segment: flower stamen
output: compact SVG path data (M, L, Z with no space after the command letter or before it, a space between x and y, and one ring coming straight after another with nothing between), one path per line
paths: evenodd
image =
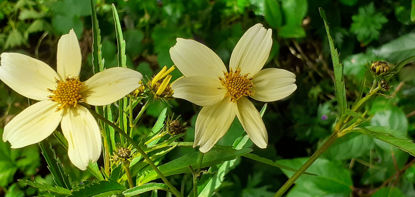
M60 110L66 107L76 107L76 106L80 101L82 98L82 94L81 96L80 91L83 86L83 84L79 79L75 78L68 78L63 81L59 80L57 80L57 86L55 90L48 90L54 95L50 95L49 98L53 101L59 103L60 105L57 110Z
M242 75L241 74L239 69L235 70L237 71L232 71L232 68L229 72L225 73L224 74L224 78L219 78L222 84L227 90L227 95L231 97L231 102L235 102L240 98L244 96L250 96L253 94L252 87L253 89L253 85L252 78L248 78L248 74Z

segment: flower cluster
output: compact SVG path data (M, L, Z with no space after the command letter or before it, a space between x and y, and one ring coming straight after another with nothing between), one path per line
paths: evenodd
M138 95L150 92L152 97L163 98L175 97L185 99L203 107L198 116L196 122L194 146L200 146L200 151L205 152L209 151L226 132L236 116L251 139L259 148L266 148L268 141L267 131L259 113L249 98L264 102L270 102L282 99L293 93L296 89L294 74L286 70L274 68L262 69L268 58L272 45L272 30L264 28L261 24L256 24L247 31L238 42L232 53L228 70L217 55L210 49L204 45L193 40L178 38L176 44L169 50L172 60L184 76L178 79L171 85L173 66L169 68L165 67L148 82L141 82L143 76L138 72L131 69L118 67L110 68L96 74L84 82L79 77L82 61L81 52L77 38L73 30L61 37L58 43L57 58L57 72L43 62L22 54L14 53L1 53L0 79L16 92L28 98L39 101L26 109L11 120L4 128L3 140L10 142L12 148L18 148L37 143L46 138L60 125L63 133L68 143L68 155L72 163L81 170L85 170L90 162L97 161L101 153L102 144L100 130L96 120L87 108L87 105L99 106L108 105L133 92ZM183 132L185 126L175 119L167 124L169 132L175 135ZM131 153L129 149L119 149L116 155L117 160L128 160Z

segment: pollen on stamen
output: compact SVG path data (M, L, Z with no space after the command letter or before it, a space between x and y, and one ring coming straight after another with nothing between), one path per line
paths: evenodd
M67 79L60 81L62 80L57 80L57 86L55 90L48 89L53 94L49 96L51 100L60 104L57 110L59 110L63 109L67 107L76 107L79 102L81 101L82 97L80 93L83 84L79 79L75 78L67 78Z
M224 73L224 78L219 78L222 84L227 90L227 95L230 96L232 102L235 102L240 98L244 96L251 96L253 93L252 88L253 90L253 85L252 78L248 77L248 74L242 75L241 74L239 69L235 71L230 70L229 72Z

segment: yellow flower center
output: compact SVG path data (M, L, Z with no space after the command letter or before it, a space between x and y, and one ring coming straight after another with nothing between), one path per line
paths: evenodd
M75 107L79 102L82 98L82 96L80 93L81 87L82 89L83 84L79 79L75 78L67 78L67 79L63 81L57 80L57 86L56 90L49 90L54 95L49 96L50 99L60 104L58 108L58 110L62 109L66 107Z
M253 85L252 78L248 78L248 74L242 75L241 74L239 69L235 71L230 70L229 72L225 73L224 74L224 78L219 78L222 84L227 90L227 96L228 94L231 98L231 102L235 102L240 98L244 96L251 96L253 93L252 89Z

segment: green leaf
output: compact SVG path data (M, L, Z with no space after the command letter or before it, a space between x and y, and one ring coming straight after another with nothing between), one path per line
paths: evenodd
M293 26L300 26L302 25L302 21L305 16L307 12L308 4L307 5L307 0L290 0L286 1L281 1L282 5L282 10L284 15L285 21L284 25Z
M403 194L398 188L392 187L385 187L378 190L374 195L373 193L372 197L404 197L407 196Z
M396 64L414 55L415 53L415 33L409 33L389 42L374 50L373 51L374 54L380 57L384 58L392 63Z
M305 33L304 28L303 30L302 26L289 25L285 25L280 28L278 32L278 35L283 38L300 38L305 37L306 34Z
M371 41L376 40L379 38L380 31L382 28L383 24L387 22L388 20L384 15L379 12L375 11L374 3L373 2L368 5L363 7L360 7L357 15L353 15L352 17L353 23L352 22L350 31L356 35L358 40L363 44L366 45L370 43Z
M38 189L41 191L45 191L57 194L66 195L70 195L71 193L71 191L70 190L59 186L51 185L44 183L39 183L34 181L24 180L20 180L19 182L25 185L29 185L30 186Z
M117 40L118 62L118 66L123 67L127 67L126 64L125 45L125 40L124 40L120 22L116 7L114 6L116 5L112 4L112 10L115 27L116 36Z
M38 19L44 17L44 12L38 12L34 10L22 9L24 10L21 10L18 19L19 17L19 20L36 19Z
M132 30L127 30L124 32L126 44L126 51L131 57L138 56L143 49L144 48L141 42L142 41L144 37L144 33L141 31L137 29L130 29Z
M411 7L411 21L414 22L415 22L415 0L412 0Z
M359 0L340 0L341 3L348 6L352 6L356 4L358 1Z
M25 195L25 193L21 190L20 189L18 186L18 184L12 184L14 185L10 186L5 196L6 197L24 197Z
M306 197L320 196L339 195L346 196L350 195L352 191L353 183L351 177L350 171L347 169L340 163L335 162L324 159L319 158L309 167L307 171L316 175L309 175L303 174L296 182L296 184L290 191L287 195L287 197L299 197L297 196ZM280 160L276 163L298 169L309 159L307 158L297 158L296 159L284 160ZM282 169L283 173L289 177L293 175L295 172L288 170Z
M372 106L371 111L371 113L375 113L370 121L371 125L376 126L382 126L390 130L397 131L396 135L402 136L406 136L407 135L408 125L408 120L403 110L398 107L388 103L390 101L388 100L376 100Z
M46 22L47 21L40 19L36 19L38 20L33 21L27 29L26 31L27 33L31 33L43 31L49 31L51 28L50 24Z
M71 30L69 29L74 29L74 30L78 37L79 38L81 37L83 30L83 22L80 17L76 16L65 15L57 14L59 15L54 15L52 18L52 25L53 29L57 31L57 33L62 34L66 34Z
M370 151L374 144L372 138L365 135L357 134L358 133L354 133L352 134L348 134L345 136L339 139L332 145L330 147L324 154L324 156L332 160L344 160L361 157L362 156L366 154Z
M387 143L395 146L403 151L407 152L413 156L415 156L415 144L412 140L402 136L396 136L397 132L384 127L374 126L366 126L368 127L358 128L351 131L355 132L359 132L373 137Z
M16 29L13 29L9 34L6 40L4 47L6 49L15 47L20 46L26 43L27 42L26 38L22 35L23 34Z
M152 133L155 134L159 132L164 126L164 123L166 119L167 115L166 116L168 108L167 107L163 109L159 115L157 120L152 129Z
M278 1L276 0L265 0L265 16L264 14L265 19L272 28L276 28L275 29L280 27L282 23L282 17L280 5Z
M339 117L340 116L346 112L347 108L346 92L345 87L343 72L343 67L341 63L340 62L338 53L336 49L335 48L333 40L330 34L329 27L327 23L327 20L324 12L321 8L320 10L320 14L324 22L325 27L329 44L330 48L332 63L333 63L335 82L335 86L336 98L338 103L339 109L338 108L339 113Z
M91 10L92 16L91 14L92 26L93 35L92 58L93 72L96 73L103 70L105 68L104 67L102 59L102 52L101 35L101 31L99 27L99 23L95 9L95 0L90 0L91 6Z
M125 190L125 187L116 182L108 181L99 181L101 182L88 184L85 186L84 187L72 192L72 196L77 197L88 197L97 195L110 192L113 193L121 193L121 191Z
M151 191L156 190L161 190L168 191L168 187L164 184L160 183L148 183L128 189L122 192L123 195L128 196L136 196L136 195Z
M360 54L355 54L348 57L343 60L344 66L344 75L350 77L360 82L364 80L365 78L365 74L368 70L370 63L374 61L380 59L370 53L358 53Z
M214 148L203 156L203 161L200 165L201 155L199 151L192 149L186 154L178 158L159 166L159 170L166 176L184 173L185 172L189 172L189 166L193 166L193 169L197 169L202 168L220 163L224 161L230 160L252 151L252 149L248 148L244 148L239 150L235 150L230 147L223 147L215 146ZM158 177L157 173L153 169L147 168L148 170L138 174L138 183L141 184L157 179Z
M64 171L61 163L57 157L54 151L51 147L51 145L46 142L42 142L38 144L40 148L43 156L47 164L47 166L53 177L54 181L57 186L63 187L71 190L71 186L67 175Z

